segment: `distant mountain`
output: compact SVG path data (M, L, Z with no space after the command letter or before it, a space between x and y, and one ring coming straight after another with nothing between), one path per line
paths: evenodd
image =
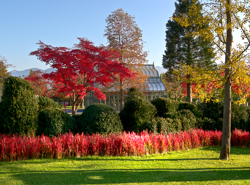
M161 73L165 73L167 70L162 67L159 66L155 66L155 68L158 72L160 76Z
M49 68L45 70L40 69L38 68L31 68L31 69L26 69L22 71L20 71L14 70L10 71L11 76L23 77L27 77L29 75L30 71L32 69L32 70L33 72L39 70L44 73L50 73L56 69L50 68Z

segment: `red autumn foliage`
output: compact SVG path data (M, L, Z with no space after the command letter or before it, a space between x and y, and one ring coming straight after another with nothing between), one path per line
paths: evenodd
M44 62L49 65L53 68L57 70L48 74L43 74L43 77L54 82L58 93L62 93L70 97L72 104L72 114L74 115L77 109L80 102L83 98L88 92L93 91L95 96L99 99L105 100L106 98L103 92L100 91L99 88L94 87L95 83L101 85L105 87L116 80L118 75L122 81L127 78L134 78L136 74L134 74L122 64L115 60L115 59L119 58L119 54L117 52L109 50L106 46L94 46L92 42L82 38L78 38L80 42L72 48L60 47L55 47L47 45L40 41L39 43L39 49L30 53L30 55L34 55L38 57L38 59Z
M39 70L35 71L33 71L32 74L27 77L25 77L26 80L30 82L33 89L34 89L34 93L37 95L50 97L54 95L55 91L53 82L43 77L43 75L44 73Z
M240 93L239 89L240 91L241 89L242 94L245 94L250 92L250 90L249 86L243 83L242 85L238 85L232 81L232 88L233 92L237 94L238 96ZM220 88L220 89L225 87L221 86L218 86L218 84L215 80L214 82L209 82L206 86L206 88L204 84L201 85L201 87L203 90L204 88L207 93L211 93L213 89L218 88L216 89ZM180 85L181 83L182 92L183 96L187 96L187 82L181 82ZM197 94L197 92L195 90L196 85L197 87L196 83L192 83L192 93ZM225 72L221 72L221 76L225 76Z
M0 134L0 161L8 161L41 158L54 158L77 157L82 157L90 155L97 155L102 156L106 155L113 156L130 156L135 155L139 156L147 154L161 153L165 152L183 150L199 147L210 146L220 146L222 133L221 131L205 131L201 129L192 129L188 131L182 131L177 133L161 134L148 133L144 131L139 134L125 132L118 134L113 133L106 135L95 134L91 135L79 134L74 135L71 133L67 133L56 137L50 138L44 135L36 137L34 136L25 136L15 135L11 136L3 134ZM231 142L233 146L246 147L250 147L250 136L249 132L239 130L235 129L232 134Z

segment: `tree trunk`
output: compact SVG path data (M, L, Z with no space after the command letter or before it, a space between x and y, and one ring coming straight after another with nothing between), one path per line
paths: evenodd
M123 91L122 84L123 86L122 81L120 78L120 112L122 110L123 106Z
M187 102L192 103L192 84L191 83L187 83ZM188 81L190 79L190 75L187 75Z
M81 100L80 104L81 106L81 108L85 108L84 105L84 96Z
M220 159L223 160L229 160L230 158L230 152L231 132L231 68L226 68L225 71L225 76L226 80L225 84L224 101L223 123L222 134L222 139L221 148ZM230 26L227 30L226 52L225 61L226 64L230 62L231 57L232 39L232 30ZM227 24L231 26L231 11L227 9L226 15L227 17ZM231 0L227 0L227 4L230 6Z
M72 115L75 115L76 114L75 107L75 92L73 92L72 103Z

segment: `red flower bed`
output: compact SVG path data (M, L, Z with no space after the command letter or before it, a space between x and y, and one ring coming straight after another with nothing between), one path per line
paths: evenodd
M61 135L57 137L50 138L44 135L39 137L31 136L21 136L17 135L9 136L2 134L0 137L0 161L8 161L29 159L42 158L54 158L77 157L82 157L90 155L97 155L101 156L105 155L120 156L128 156L135 155L139 156L147 154L161 153L175 150L175 151L188 149L205 146L219 146L221 142L221 138L222 134L221 131L206 131L199 129L190 129L192 130L167 134L158 134L148 133L144 131L139 134L122 132L122 134L112 134L104 135L96 134L90 135L78 134L74 135L71 133ZM238 130L235 129L232 134L232 146L246 147L250 146L250 136L249 132Z

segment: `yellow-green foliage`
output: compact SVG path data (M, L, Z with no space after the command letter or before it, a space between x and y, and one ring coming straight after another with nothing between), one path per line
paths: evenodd
M250 88L250 71L249 67L246 63L247 58L245 54L250 44L250 32L248 26L250 26L250 10L249 12L250 1L236 0L232 0L229 5L228 2L224 0L210 0L202 5L201 7L198 0L194 0L192 5L188 12L189 13L179 15L172 18L181 25L186 27L189 26L196 25L197 29L191 33L187 33L187 35L200 36L208 41L212 40L213 45L215 45L217 49L217 53L216 60L222 60L222 56L231 56L226 61L226 63L219 64L217 68L208 70L197 66L190 66L185 64L181 64L179 69L176 72L180 79L184 81L190 82L197 84L195 90L201 100L208 100L215 96L217 97L216 102L222 96L225 82L230 78L234 87L234 91L240 96L240 100L236 101L239 103L244 103L247 97L250 96L250 91L247 90ZM242 39L246 39L249 43L246 47L240 44L236 44L231 50L229 55L226 54L226 48L229 50L231 44L227 37L228 29L233 31L237 30L241 31L241 35ZM231 13L231 24L227 24L227 12ZM225 77L224 73L225 69L229 69L229 75ZM215 87L210 91L206 91L206 88L211 86L212 85ZM184 77L191 74L192 78L188 81ZM207 29L202 26L205 23L210 25ZM201 15L197 12L202 12L202 15Z

